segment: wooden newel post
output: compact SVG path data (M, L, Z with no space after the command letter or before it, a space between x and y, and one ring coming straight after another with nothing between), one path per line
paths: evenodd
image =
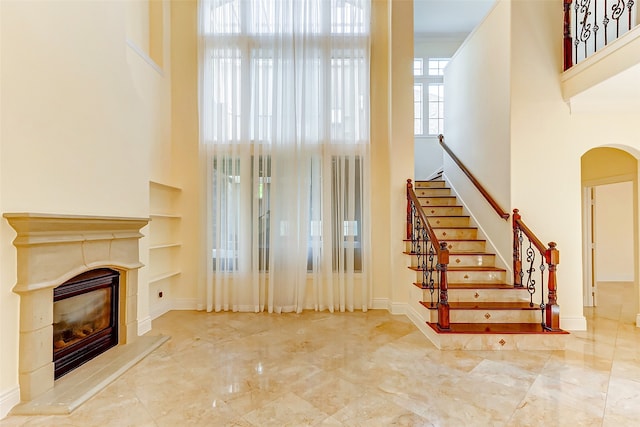
M520 242L520 232L519 227L517 222L521 219L521 216L518 209L514 209L512 217L513 239L513 279L514 287L522 287L522 277L521 273L522 269L522 258Z
M411 179L407 179L407 219L406 232L408 240L412 240L413 229L412 220L412 210L411 203L410 190L413 188Z
M545 258L548 265L549 274L548 283L548 302L545 308L545 316L546 326L553 329L560 329L560 311L559 306L557 303L557 297L556 293L557 289L556 268L559 263L559 252L556 248L556 242L550 242L548 248L545 253Z
M437 268L439 272L440 297L438 304L438 325L440 329L450 329L449 309L448 298L448 289L447 272L449 260L449 252L446 242L440 242L440 249L438 252L438 264Z

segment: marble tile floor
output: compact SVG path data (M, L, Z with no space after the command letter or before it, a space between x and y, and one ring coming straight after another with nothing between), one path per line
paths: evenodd
M169 334L172 338L71 414L51 416L10 416L0 421L0 426L159 426L530 426L637 426L640 419L640 327L616 317L616 305L611 309L585 309L589 330L571 334L565 351L438 351L405 317L378 310L350 313L305 312L301 314L257 314L172 311L154 321L152 334Z

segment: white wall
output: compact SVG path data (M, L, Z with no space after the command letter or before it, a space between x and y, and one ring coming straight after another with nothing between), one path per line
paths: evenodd
M463 43L445 70L445 142L504 210L510 211L510 181L511 177L510 150L511 97L510 92L511 28L510 21L511 1L498 1L482 22ZM502 220L446 154L444 164L445 175L473 216L483 233L489 240L501 259L506 261L504 266L509 268L512 250L510 227L508 221Z
M595 187L595 235L596 249L595 264L597 281L634 281L634 252L632 235L634 230L633 223L633 182L622 182L613 184L603 185Z
M150 160L152 153L164 150L170 137L170 87L168 79L144 57L145 46L138 46L131 28L137 28L128 8L132 2L90 1L71 0L46 2L2 1L0 21L2 76L0 83L0 121L2 125L0 155L0 206L3 212L40 212L44 213L144 217L148 216L148 184L151 169ZM16 278L16 258L12 240L16 234L3 218L0 227L0 339L0 418L7 409L1 402L12 400L17 390L18 315L19 299L12 291ZM145 275L141 270L139 308L140 317L148 313ZM162 166L152 168L160 176ZM149 24L140 22L143 29Z
M561 313L561 327L572 329L583 329L587 326L583 315L582 298L581 219L581 194L580 153L576 153L570 143L570 111L562 97L560 85L560 76L562 72L562 0L526 1L512 1L512 69L511 194L512 207L520 209L523 219L543 243L555 241L560 252L560 264L558 268L558 301Z

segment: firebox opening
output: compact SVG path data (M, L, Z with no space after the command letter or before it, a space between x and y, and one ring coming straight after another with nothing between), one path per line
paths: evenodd
M76 276L54 289L53 320L53 346L54 378L57 379L112 347L118 344L118 312L119 272L108 268L102 268L89 271Z

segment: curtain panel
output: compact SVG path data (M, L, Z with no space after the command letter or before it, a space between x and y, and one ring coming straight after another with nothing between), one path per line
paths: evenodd
M203 185L202 226L204 230L202 256L203 273L199 286L200 308L209 311L300 312L305 309L339 311L369 308L371 298L369 269L370 259L369 201L370 197L369 110L370 0L201 0L199 14L199 73L200 154Z

